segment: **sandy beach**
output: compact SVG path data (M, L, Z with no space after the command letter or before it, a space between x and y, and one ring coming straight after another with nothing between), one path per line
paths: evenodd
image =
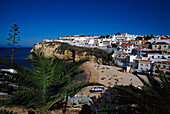
M121 68L113 66L101 65L96 64L98 63L94 63L90 61L89 61L85 63L81 66L81 68L86 71L84 72L87 76L87 80L91 82L98 82L106 86L107 87L112 87L116 85L126 85L133 84L135 86L141 86L143 85L141 81L134 75L130 73L127 73L121 72ZM95 95L96 96L100 95L100 93L89 93L90 89L94 88L94 86L90 86L83 89L79 94L82 94L86 95L91 96L91 97ZM146 80L147 80L147 77L143 75L138 75L141 77Z

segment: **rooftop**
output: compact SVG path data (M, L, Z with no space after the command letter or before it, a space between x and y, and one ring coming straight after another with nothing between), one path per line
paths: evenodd
M154 63L161 63L166 64L170 64L170 61L158 61Z
M163 44L167 44L168 46L168 43L162 42L158 42L152 45Z
M127 43L123 43L119 46L132 46L134 44Z
M141 60L143 59L139 60L139 61L148 62L153 62L150 60Z
M168 38L160 38L163 39L161 40L170 39L170 37L166 37Z

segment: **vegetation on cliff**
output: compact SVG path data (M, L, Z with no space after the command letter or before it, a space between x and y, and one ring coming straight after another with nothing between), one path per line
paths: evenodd
M110 64L108 63L113 62L112 55L114 52L109 53L103 50L96 48L89 48L83 47L71 46L70 44L66 43L61 43L61 45L55 50L59 50L57 52L61 54L65 54L63 53L67 50L70 50L72 52L72 56L74 60L76 54L80 56L84 56L82 55L89 56L95 56L96 60L97 58L96 62L97 61L100 59L102 60L102 64Z

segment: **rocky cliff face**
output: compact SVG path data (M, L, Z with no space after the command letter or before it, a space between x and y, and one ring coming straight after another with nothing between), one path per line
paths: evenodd
M107 52L103 52L103 50L87 48L78 47L72 46L66 43L55 42L51 42L45 43L46 42L42 42L38 44L35 44L32 50L31 51L37 52L39 50L47 57L51 57L55 56L60 59L65 58L65 60L70 61L78 61L82 59L88 58L92 61L96 62L100 64L107 64L109 63L105 60L104 59L108 57L107 56ZM102 57L101 54L105 56L107 57L104 58Z

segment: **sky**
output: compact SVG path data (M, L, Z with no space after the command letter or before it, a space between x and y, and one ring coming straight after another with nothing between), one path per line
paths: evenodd
M13 25L13 24L17 24L19 28L21 40L19 43L22 46L32 46L36 43L40 42L47 38L56 39L63 36L72 35L77 35L81 34L86 35L98 35L96 36L105 35L112 35L118 32L122 33L126 33L140 35L148 35L152 34L157 35L170 35L170 0L0 0L0 46L6 46L8 42L6 39L9 38L9 31Z

